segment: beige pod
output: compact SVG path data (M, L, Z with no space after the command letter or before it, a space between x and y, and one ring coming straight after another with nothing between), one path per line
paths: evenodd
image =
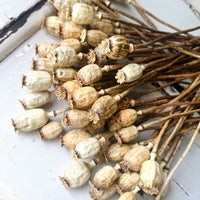
M127 173L123 173L120 177L118 181L117 186L118 192L122 194L122 193L127 192L134 190L137 185L139 184L140 180L140 175L138 173L134 172L125 172Z
M73 5L72 10L72 21L77 24L83 25L87 25L91 23L93 21L94 17L94 10L92 6L85 4L81 3L77 3Z
M82 46L79 40L78 39L70 38L68 39L67 39L60 41L60 46L68 46L72 47L75 51L77 53L79 53L81 50Z
M66 11L70 8L69 7L73 6L74 4L78 2L78 0L47 0L52 3L57 10Z
M18 116L17 116L15 120L12 120L13 125L15 129L23 132L28 132L34 130L35 130L42 127L43 126L47 123L49 117L47 112L43 109L37 108L38 109L34 109L28 110L22 113Z
M68 102L71 108L82 108L91 106L97 99L98 97L98 92L92 87L87 86L85 87L81 87L75 90L69 95L68 96Z
M51 96L51 92L47 91L38 91L40 92L32 91L34 92L27 93L23 99L23 101L20 101L25 109L31 109L40 107L46 104L50 101Z
M127 54L133 52L133 45L128 42L127 38L126 38L123 36L118 35L114 35L109 38L102 41L100 45L101 51L108 57L115 60L121 59L125 57L126 57Z
M95 175L93 179L93 184L94 188L96 188L98 190L104 190L110 187L118 177L119 176L118 165L115 166L117 167L113 167L111 166L107 165L105 166L98 171Z
M121 197L117 200L137 200L136 195L135 193L131 191L132 192L126 192L120 196Z
M44 126L38 131L38 136L39 134L40 139L53 139L59 136L63 130L63 126L58 122L56 121L52 121L54 122L50 122Z
M92 106L90 112L91 120L95 123L102 119L107 119L113 114L117 111L117 101L112 97L108 95L106 95L97 99Z
M80 39L81 33L84 28L82 25L74 23L73 21L67 21L64 23L63 24L61 28L61 33L63 38L66 39L72 39L70 38L76 39Z
M22 87L25 86L30 90L35 91L43 91L48 89L51 88L52 84L52 79L51 75L47 72L43 71L30 71L26 76L22 75L21 81L22 79Z
M155 195L158 194L160 185L162 184L164 176L162 167L161 167L159 163L153 160L147 160L143 162L140 172L141 181L142 185L142 190L146 193L151 195Z
M101 80L102 76L102 71L100 67L98 65L94 64L90 64L88 65L87 65L81 68L77 73L76 78L78 82L82 85L91 85L91 84L96 82L100 80Z
M85 110L73 109L69 111L68 112L63 114L63 118L62 123L64 126L71 126L77 128L82 128L88 125L90 122L89 112Z
M122 84L123 83L127 83L132 82L137 80L142 76L144 68L144 66L136 64L137 63L132 63L130 64L129 64L125 66L117 72L115 78L116 78L118 83Z
M91 175L90 167L88 163L81 161L76 161L76 162L70 165L64 172L64 176L59 179L63 182L63 184L66 188L67 190L70 187L74 188L79 187L85 184L89 179Z
M35 50L36 54L37 54L41 57L46 58L48 53L53 49L55 49L58 45L58 44L50 42L44 42L38 45L36 45Z
M127 127L131 125L136 121L137 117L137 112L133 109L123 109L125 110L120 110L119 112L114 114L109 120L108 123L108 127L110 132L114 132L124 127Z
M64 22L64 19L61 18L56 16L48 16L50 17L46 17L43 22L42 26L45 26L46 31L51 34L58 37L61 37L61 28Z
M59 46L48 53L47 57L51 63L53 67L68 67L72 66L77 62L77 58L78 58L75 51L72 47L66 46Z
M116 132L113 133L115 137L120 144L124 142L125 143L131 142L133 140L138 137L138 131L136 126L132 125L133 126L126 127L121 129Z
M71 148L75 148L78 143L85 139L90 138L93 136L88 132L84 130L80 129L76 129L78 130L72 130L68 132L63 136L61 136L61 146L65 145L66 147Z
M58 80L66 82L66 81L73 80L77 72L73 69L71 68L58 68L54 70L53 75L54 80Z
M53 70L53 68L51 62L46 58L39 58L36 60L32 59L31 68L31 70L41 71L45 71L51 74Z
M90 30L86 31L85 28L81 33L81 42L86 42L90 45L94 47L97 47L101 41L109 37L108 36L108 35L99 30Z
M115 143L111 145L108 150L106 156L109 161L116 162L122 161L124 156L131 148L131 146L127 144L123 144Z
M106 122L106 120L100 120L95 124L92 122L91 122L84 128L89 131L94 131L104 127L104 126Z
M124 159L121 163L122 168L126 171L132 171L139 172L141 168L143 162L149 159L150 157L150 150L148 149L151 149L153 145L151 143L147 146L139 145L134 147L125 154Z

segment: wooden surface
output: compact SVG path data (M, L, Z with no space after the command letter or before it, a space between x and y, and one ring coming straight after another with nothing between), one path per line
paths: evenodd
M43 30L39 30L31 37L21 45L6 58L2 62L0 66L0 81L1 101L0 108L1 112L0 135L0 181L9 186L15 195L26 200L72 200L76 199L81 200L85 200L90 199L88 192L91 188L86 185L80 188L75 189L65 190L58 177L62 176L64 169L73 161L69 152L65 147L61 148L59 138L52 141L41 141L37 135L37 132L23 133L14 133L10 119L15 117L24 110L16 99L22 99L24 95L29 91L25 88L21 89L20 78L22 74L26 74L29 70L32 57L34 57L34 45L46 41L59 41L58 39L48 34ZM169 194L163 199L172 200L178 199L185 200L198 200L200 193L199 171L200 159L200 137L198 136L186 158L176 172L173 177ZM164 1L154 0L148 1L140 0L139 3L157 16L170 23L182 29L189 28L199 25L199 21L186 4L178 0L168 0ZM45 108L49 112L52 108L52 104L54 109L63 108L67 104L63 101L58 102L53 95L51 101ZM188 142L190 134L184 138L184 142L179 151L176 157L176 161ZM126 8L129 11L136 15L138 15L134 9ZM145 194L144 199L147 200L152 199ZM118 199L118 195L115 195L112 200ZM198 30L195 34L200 35ZM158 27L164 29L163 25ZM65 131L70 130L67 127ZM59 120L60 116L55 119ZM26 2L22 0L20 2Z

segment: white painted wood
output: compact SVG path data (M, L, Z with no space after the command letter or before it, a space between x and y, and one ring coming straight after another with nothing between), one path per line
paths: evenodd
M10 118L14 118L23 111L21 106L17 99L22 99L24 95L29 91L25 88L21 89L21 85L20 80L21 74L26 74L29 70L32 57L34 57L34 45L46 41L51 41L58 42L58 39L48 34L43 30L39 30L29 39L21 45L14 51L1 63L0 70L0 83L1 99L0 110L1 110L0 123L0 180L9 186L15 195L24 199L31 200L53 200L57 199L62 200L85 200L90 199L88 192L91 189L87 185L83 187L66 191L59 180L58 176L62 176L64 169L73 161L69 152L65 147L61 148L59 138L52 141L41 141L38 137L36 132L26 133L17 133L15 134L11 125ZM172 185L170 192L164 199L198 200L200 193L199 171L200 159L199 161L200 151L200 138L199 135L188 155L174 175L174 180L180 184L189 195L186 195L174 181ZM177 0L169 0L163 1L155 0L147 1L142 0L137 1L157 16L179 28L187 28L195 26L199 22L187 5ZM57 101L53 95L51 102L44 108L49 112L52 108L52 104L54 109L58 109L66 106L66 102L62 101ZM189 135L187 136L176 157L176 160L187 144ZM111 200L116 200L119 195L115 195ZM149 196L145 195L144 200L150 200ZM70 128L65 128L66 132ZM160 26L158 27L164 29L164 27ZM195 33L199 35L200 32ZM61 119L59 116L57 120ZM138 197L139 200L143 198Z

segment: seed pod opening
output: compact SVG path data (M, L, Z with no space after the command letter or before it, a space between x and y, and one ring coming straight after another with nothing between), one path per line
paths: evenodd
M133 52L133 45L129 43L127 39L124 37L119 35L115 35L111 37L102 41L100 45L101 50L103 54L104 54L108 57L115 60L121 59L125 57L126 57L127 54Z
M77 24L83 25L87 25L89 24L93 21L94 17L94 12L93 7L86 4L81 3L77 3L73 5L72 10L72 21L76 23Z
M138 137L138 132L137 127L136 127L134 125L127 127L123 128L118 131L114 133L115 137L120 144L123 143L121 142L127 143L133 140Z
M96 90L92 87L82 87L75 90L69 95L68 96L68 102L71 108L82 108L91 106L97 99L98 98L98 94Z
M110 187L114 182L117 178L118 176L118 171L114 168L108 165L106 166L105 166L98 171L95 175L93 179L93 183L94 187L98 190L104 190Z
M55 70L53 74L54 76L54 80L66 81L73 80L76 74L76 71L74 69L70 68L59 68Z
M39 134L40 139L53 139L59 136L63 130L63 128L61 124L59 122L53 121L54 122L50 122L44 126L38 131L38 136Z
M95 102L92 106L90 112L91 120L95 123L102 119L107 119L113 114L117 111L117 104L116 100L112 97L108 95L104 95L106 96L101 97L95 101Z
M76 39L80 39L81 33L84 28L84 27L71 21L67 21L69 22L65 22L62 26L61 31L62 33L62 37L65 39L69 39L71 38Z
M118 192L122 193L131 191L135 189L135 187L139 184L140 180L140 175L137 173L134 172L130 173L132 172L129 172L122 174L123 175L119 178L118 183Z
M123 83L127 83L137 80L142 76L143 70L143 66L133 63L127 65L126 66L119 70L118 71L115 77L116 78L118 83L122 84Z
M65 145L66 147L71 148L75 148L78 143L85 139L90 138L93 136L88 132L81 129L76 129L78 130L73 130L68 132L63 136L61 136L61 146Z
M37 54L41 57L46 58L48 53L52 50L56 48L58 45L58 44L50 42L44 42L35 47L35 51L36 53Z
M97 30L90 30L86 31L85 28L81 33L81 42L85 42L85 41L90 45L94 47L97 47L101 41L107 38L108 38L107 34L106 34L101 31Z
M117 162L122 161L125 154L130 150L131 150L131 146L130 146L126 144L121 144L121 145L118 143L114 143L116 144L112 144L109 148L106 156L109 161Z
M122 110L115 114L109 119L108 124L109 131L114 132L124 127L127 127L131 125L136 121L137 117L137 112L133 109L126 109Z
M56 16L48 16L50 17L46 17L43 22L43 25L41 26L45 26L47 32L57 37L61 37L61 28L64 22L64 19L61 18Z
M159 163L153 160L146 160L148 161L144 161L141 168L140 174L142 185L142 190L146 193L151 195L155 195L158 194L159 190L158 190L163 180L163 170L159 164Z
M77 158L83 159L87 159L91 158L95 156L99 153L101 147L100 144L99 140L93 137L91 138L89 138L82 141L76 145L75 150L75 151Z
M47 58L51 61L52 65L52 66L57 67L69 67L74 65L77 61L77 56L75 51L72 47L66 46L60 46L58 47L48 53Z
M148 148L144 146L140 145L135 147L134 147L129 151L126 153L124 157L124 161L122 161L122 167L126 172L127 170L132 171L139 172L141 168L143 162L149 159L150 157L150 152Z
M51 95L52 94L48 91L44 91L38 92L32 91L34 92L27 93L23 99L23 101L21 102L25 109L31 109L40 107L46 104L50 101Z
M80 41L77 39L69 38L71 39L67 39L63 40L60 42L60 46L68 46L72 47L75 51L77 53L79 53L80 52L82 47Z
M62 124L65 126L71 126L77 128L82 128L88 125L90 122L89 112L85 110L82 110L74 109L69 111L67 112L69 113L64 113L63 116Z
M69 186L70 187L74 188L79 187L86 183L89 179L91 175L89 164L85 163L86 162L79 161L74 163L69 166L68 167L64 172L64 175L62 179L61 177L61 180L66 188L67 190Z
M34 109L28 110L22 113L18 116L17 116L15 120L12 120L15 130L18 130L24 132L28 132L40 128L46 124L48 120L48 114L45 110L37 108L38 109Z
M52 84L52 80L51 76L48 72L42 71L29 71L26 76L22 75L22 86L26 86L29 90L36 91L42 91L46 90L50 88Z
M51 74L53 70L53 68L51 64L47 58L40 58L37 60L32 59L31 70L44 71L45 71Z
M100 67L98 65L94 64L90 64L88 65L87 65L80 69L77 74L76 78L78 82L82 85L91 85L93 83L97 82L97 81L101 80L102 76L102 72Z

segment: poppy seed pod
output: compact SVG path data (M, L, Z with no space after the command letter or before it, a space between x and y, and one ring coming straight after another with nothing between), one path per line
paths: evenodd
M38 92L34 91L33 92L27 93L23 99L23 101L20 101L25 109L31 109L40 107L46 104L50 101L51 96L51 92L47 91L42 91Z
M81 161L76 161L76 162L70 165L64 172L64 176L60 178L60 179L67 190L70 187L74 188L79 187L86 183L89 179L91 175L91 172L89 164L85 162Z
M44 42L38 45L36 45L35 49L36 55L37 53L40 57L45 58L47 57L47 55L49 52L59 46L58 45L58 44L50 42Z
M36 60L32 59L31 68L31 70L41 71L45 71L51 74L53 70L53 68L51 62L46 58L40 58Z
M117 200L138 200L136 198L136 194L131 191L132 192L126 192L120 196L121 197Z
M77 74L76 78L78 82L82 85L91 85L91 84L96 82L100 80L101 80L102 76L102 71L100 67L98 65L94 64L91 64L87 65L80 69L77 73Z
M114 132L124 127L127 127L131 125L136 121L137 117L137 112L133 109L126 109L119 111L120 112L114 114L109 120L108 123L108 127L110 132Z
M43 91L49 89L52 85L52 80L51 76L48 72L42 71L29 71L26 76L22 75L21 82L22 80L22 87L25 86L30 90L35 91Z
M54 122L50 122L44 126L38 131L38 136L39 134L40 139L53 139L59 136L63 130L63 126L58 122L56 121L52 121Z
M65 11L69 9L68 8L72 6L79 1L77 0L47 0L52 3L57 10Z
M75 51L77 53L79 53L80 52L82 47L80 41L77 39L70 38L68 39L63 40L60 42L60 46L68 46L72 47Z
M61 146L65 145L66 147L71 148L75 148L78 143L85 139L90 138L93 136L88 132L84 130L78 129L77 130L73 130L68 132L63 136L61 136Z
M74 69L70 68L59 68L55 70L53 74L54 81L55 80L65 81L73 80L76 74L76 71Z
M155 195L158 194L159 190L158 190L160 186L163 181L163 178L164 176L162 167L159 164L159 163L154 160L147 160L143 162L140 172L141 181L142 185L142 190L146 193L151 195Z
M106 120L100 120L95 124L92 122L91 122L84 128L89 131L94 131L104 127Z
M127 83L138 80L142 75L144 68L143 66L133 63L127 65L126 66L119 70L118 71L115 77L116 78L118 83L122 84L123 83Z
M73 5L72 10L72 21L77 24L83 25L87 25L91 23L93 21L94 17L94 10L92 6L85 4L81 3L77 3Z
M124 37L119 35L115 35L107 39L103 40L99 46L101 50L101 52L107 56L108 57L115 60L121 59L125 57L126 57L127 54L133 52L133 45L129 43L127 39Z

